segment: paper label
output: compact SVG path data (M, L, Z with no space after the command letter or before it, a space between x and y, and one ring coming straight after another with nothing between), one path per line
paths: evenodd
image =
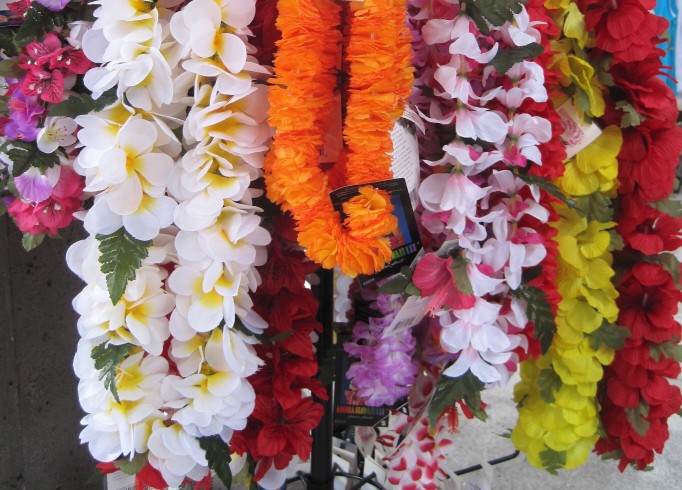
M350 381L346 375L351 363L348 355L342 348L336 359L337 365L337 373L335 387L335 391L334 424L361 426L376 426L374 425L386 426L388 422L388 417L391 407L386 406L374 407L367 406L364 399L358 395L356 391L352 389ZM338 343L342 344L345 339L343 339Z
M602 131L597 124L593 122L587 123L581 123L579 115L572 103L568 101L558 108L557 111L561 119L561 123L565 132L561 135L561 139L566 148L567 158L572 157L592 143L601 135Z
M364 463L363 476L367 477L373 473L375 474L375 478L379 484L385 485L386 481L387 473L385 468L373 458L367 457Z
M429 303L430 297L421 298L423 297L410 296L406 301L392 322L382 333L382 339L411 328L418 324L425 316Z
M412 124L401 118L395 125L390 134L393 143L392 162L392 172L395 179L405 179L412 207L416 208L418 201L418 189L420 181L420 163L418 141Z
M330 193L330 197L335 210L341 214L342 220L346 218L343 212L343 204L359 194L360 187L367 185L386 191L390 195L393 208L393 215L398 219L398 230L386 237L392 250L392 259L380 272L370 275L359 275L358 279L361 285L365 286L379 280L397 273L402 267L410 264L416 256L422 245L405 179L401 178L359 185L347 186L337 189Z
M366 458L372 456L377 439L377 435L376 431L373 427L363 426L359 426L355 428L355 435L354 440L362 456Z
M135 476L126 474L122 471L116 471L116 472L107 474L106 476L107 490L135 490Z

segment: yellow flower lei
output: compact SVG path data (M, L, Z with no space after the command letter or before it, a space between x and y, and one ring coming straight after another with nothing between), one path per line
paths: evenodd
M397 227L397 220L391 215L392 207L388 193L364 186L359 195L344 205L345 221L334 209L329 198L331 175L327 175L317 164L333 107L340 42L340 8L331 0L279 0L277 25L282 34L275 60L275 76L270 93L270 123L277 130L264 166L268 198L292 213L296 221L299 242L310 259L326 268L338 265L346 275L370 274L382 269L393 253L385 236ZM346 166L335 170L335 175L345 174L344 184L362 184L392 178L390 152L392 147L389 132L402 113L413 84L410 38L405 26L406 0L366 0L350 5L351 17L346 59L350 68L349 96L344 132L347 153L341 157Z
M603 375L603 366L612 363L614 351L593 341L590 335L605 325L616 321L618 314L616 299L618 294L611 281L614 274L610 250L611 237L608 231L616 223L588 219L562 204L556 208L560 218L556 225L559 256L557 273L558 289L562 297L556 318L557 330L549 350L537 360L530 359L521 364L521 381L515 388L515 399L519 404L519 419L511 437L516 447L525 452L532 465L552 471L561 468L571 469L583 465L598 438L598 420L597 384ZM618 127L608 126L592 144L567 161L565 174L555 183L567 197L584 197L599 193L612 198L617 187L617 157L623 140ZM589 97L591 115L602 115L603 99L599 84L594 78L594 71L585 60L568 50L555 57L555 70L563 73ZM576 18L574 5L564 0L558 13L565 38L554 43L555 47L583 47L587 41L583 17Z

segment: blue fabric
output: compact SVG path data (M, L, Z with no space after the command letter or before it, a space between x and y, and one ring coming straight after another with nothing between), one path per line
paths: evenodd
M658 0L654 12L658 15L665 18L670 22L670 26L666 34L669 36L669 42L660 46L667 51L661 59L664 66L668 66L673 68L668 73L674 77L676 71L675 67L676 51L682 48L679 46L677 36L677 27L679 15L677 0ZM667 84L676 92L676 83L667 77L663 77Z

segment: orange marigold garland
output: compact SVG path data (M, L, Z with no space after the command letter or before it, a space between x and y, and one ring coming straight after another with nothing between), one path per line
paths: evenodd
M277 25L282 34L275 60L275 80L270 92L270 124L277 128L271 150L265 162L265 175L269 198L291 212L297 223L298 239L310 259L326 268L338 265L346 275L370 274L382 269L391 258L391 249L384 235L394 230L397 225L388 194L368 186L361 189L361 194L344 205L345 221L334 209L328 195L331 189L328 177L317 163L334 106L340 44L340 8L332 0L278 0L279 15ZM345 184L362 184L392 178L390 153L392 146L389 132L402 113L413 83L409 34L405 27L405 0L382 2L367 0L363 3L350 5L351 17L347 56L350 75L348 104L344 132L347 152L341 157L345 165Z

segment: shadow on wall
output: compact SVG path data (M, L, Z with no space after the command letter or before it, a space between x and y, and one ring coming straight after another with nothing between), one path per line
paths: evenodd
M101 482L91 482L96 470L87 448L79 444L80 420L84 414L78 404L77 381L72 368L72 360L77 344L76 316L70 303L84 284L66 268L65 254L69 245L82 237L82 228L77 222L58 239L48 239L34 251L26 253L21 246L21 234L7 216L0 218L0 432L0 489L63 490L101 488Z

